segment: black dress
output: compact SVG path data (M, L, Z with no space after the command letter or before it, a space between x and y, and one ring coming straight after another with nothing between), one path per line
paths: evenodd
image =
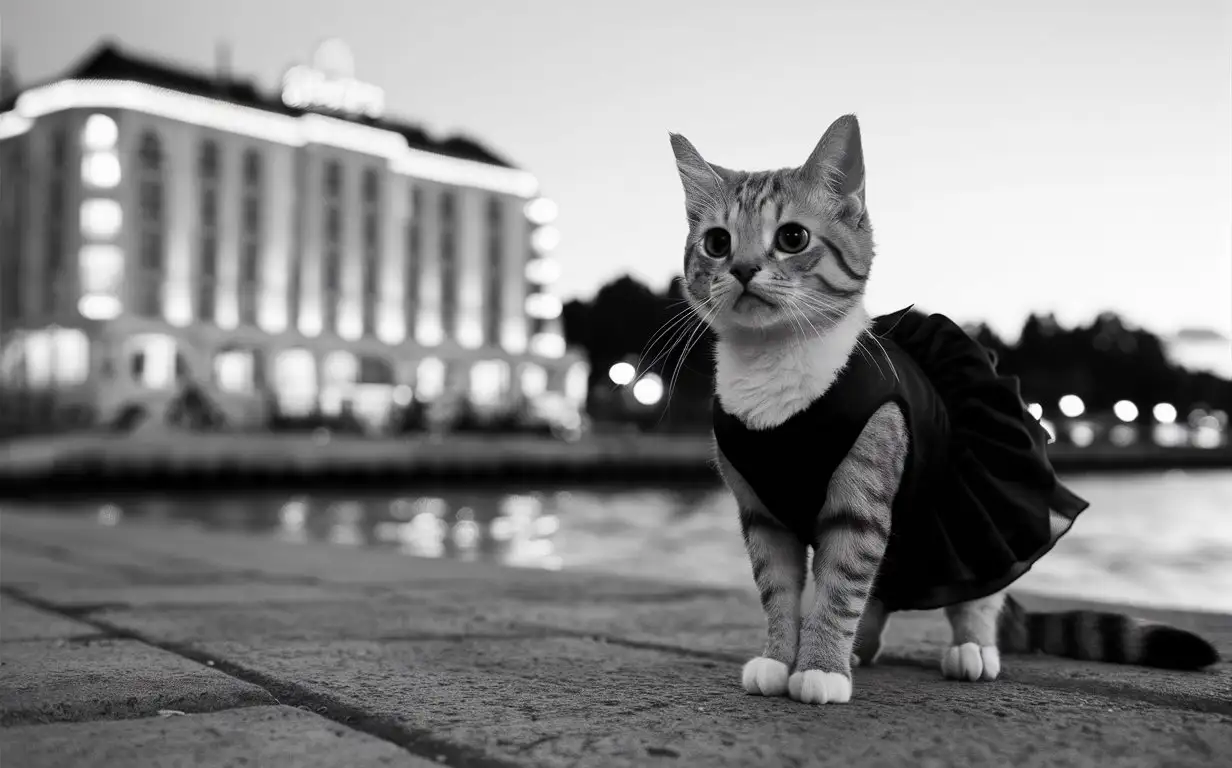
M1059 482L1046 454L1047 432L1025 409L1016 378L998 375L987 352L947 317L936 314L926 317L907 309L875 319L863 351L858 349L825 395L777 427L754 431L714 402L714 431L718 446L773 516L809 544L832 476L875 411L890 401L902 408L912 439L903 478L893 504L891 534L873 593L890 610L924 610L979 598L1001 590L1025 573L1055 542L1049 512L1060 515L1062 532L1089 504Z

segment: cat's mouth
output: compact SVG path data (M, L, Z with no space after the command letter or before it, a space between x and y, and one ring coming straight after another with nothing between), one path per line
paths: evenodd
M733 308L739 309L758 306L773 307L774 305L767 299L755 293L750 289L746 288L736 300L733 304Z

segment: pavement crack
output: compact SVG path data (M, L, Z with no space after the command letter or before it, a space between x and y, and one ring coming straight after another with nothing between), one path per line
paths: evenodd
M188 644L160 641L90 615L72 617L105 633L107 639L123 639L137 641L195 662L262 689L280 704L310 710L340 725L389 742L414 755L447 766L474 768L520 768L517 763L494 758L475 748L460 745L441 738L423 729L409 727L393 717L374 715L356 706L296 683L285 681L260 671L225 660L214 658ZM0 587L0 591L16 599L43 610L69 617L69 613L55 604L9 587Z

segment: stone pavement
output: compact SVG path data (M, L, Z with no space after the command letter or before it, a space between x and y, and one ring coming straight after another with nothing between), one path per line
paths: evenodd
M1232 663L1200 673L1175 673L1034 657L1008 659L1003 679L990 685L942 681L935 661L948 632L936 612L902 615L891 624L887 663L856 673L855 699L850 705L817 707L744 695L738 681L740 665L761 643L762 619L753 594L578 573L548 573L212 532L196 528L130 524L109 528L79 517L0 513L0 762L5 768L99 766L622 766L989 765L1192 766L1225 764L1232 751ZM1232 658L1232 616L1135 611L1202 632Z

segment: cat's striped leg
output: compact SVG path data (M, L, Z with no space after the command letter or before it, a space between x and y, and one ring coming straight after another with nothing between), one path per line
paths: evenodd
M739 507L742 532L767 623L767 638L764 653L746 663L742 672L742 683L748 693L758 695L782 695L786 693L790 670L795 661L799 635L800 617L800 598L805 582L807 551L805 544L796 536L780 526L767 512L750 487L719 451L718 466Z
M952 645L943 653L941 665L943 674L947 678L972 681L991 681L996 679L1001 669L1000 655L997 643L999 618L1005 603L1005 592L1000 592L972 601L949 606L944 610L952 628Z
M748 694L776 696L786 694L790 670L796 659L801 617L800 602L806 576L807 549L797 536L762 516L742 510L741 518L746 546L767 624L767 638L763 654L750 660L743 668L742 683Z
M789 680L790 697L806 703L845 703L851 698L851 658L855 641L890 534L892 504L900 482L908 446L907 428L898 407L893 404L881 407L869 421L831 480L824 507L817 523L813 571L816 584L815 604L803 621L796 670Z
M868 599L858 627L851 662L852 667L862 666L866 667L874 664L880 652L882 644L882 636L889 619L889 613L881 602L874 597Z

